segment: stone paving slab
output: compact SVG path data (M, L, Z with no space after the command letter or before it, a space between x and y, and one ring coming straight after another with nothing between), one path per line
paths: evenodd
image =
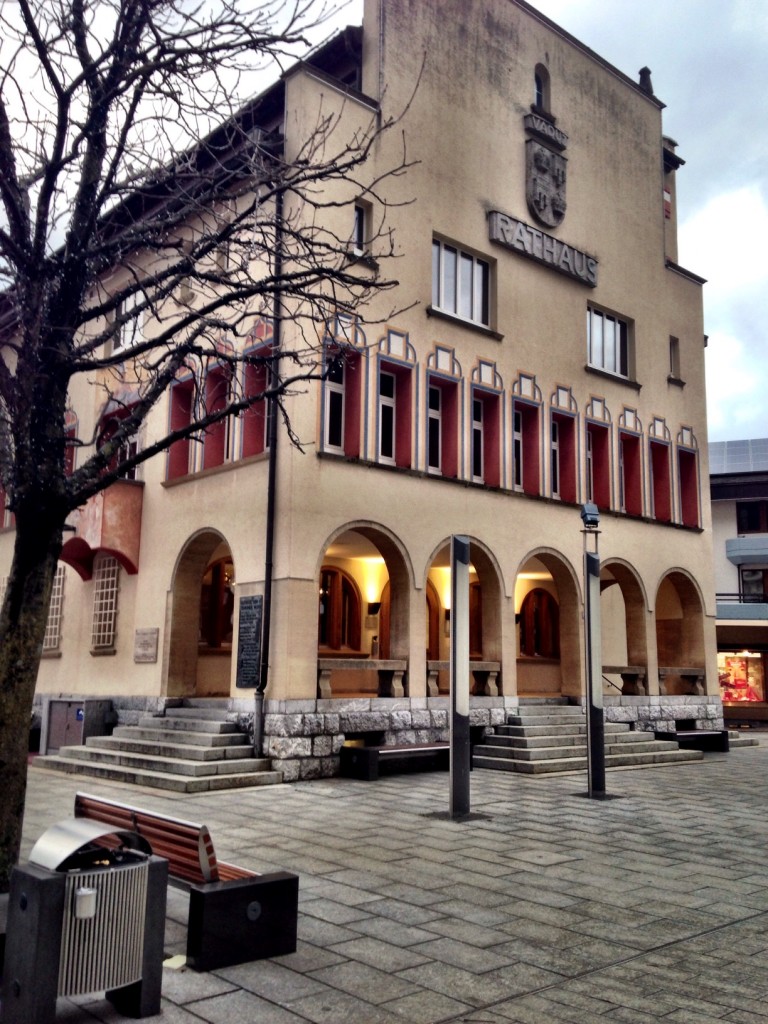
M165 967L162 1020L167 1024L450 1024L715 1024L768 1023L768 868L763 869L768 841L768 791L761 782L768 769L768 744L709 755L697 763L606 774L611 801L585 800L583 777L533 777L475 770L471 776L473 818L460 822L448 819L448 777L443 773L392 775L374 784L334 778L231 793L173 794L104 781L88 783L92 792L209 825L220 858L260 871L282 868L300 873L299 944L296 954L204 974ZM30 769L23 852L72 805L77 779L36 770ZM99 994L58 1001L58 1019L69 1024L116 1024L125 1020ZM170 889L165 944L168 955L184 951L186 897Z

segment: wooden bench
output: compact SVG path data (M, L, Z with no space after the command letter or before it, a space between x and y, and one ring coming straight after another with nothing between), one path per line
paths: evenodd
M681 748L694 749L705 751L714 751L729 752L729 739L728 730L693 729L695 730L675 730L667 732L654 731L655 739L666 740L676 740Z
M334 671L353 671L378 672L377 695L384 697L405 697L405 680L408 664L406 659L342 658L338 657L318 658L318 697L328 699L332 698L331 675Z
M450 763L450 745L446 742L429 743L397 746L342 746L340 753L340 774L345 777L374 781L378 779L382 766L393 771L406 766L432 770L448 768Z
M205 971L295 952L297 940L298 898L298 876L288 872L261 874L217 860L208 827L83 793L76 793L74 817L84 817L137 833L149 843L154 854L168 860L169 882L188 891L190 896L187 938L187 962L194 970Z
M470 668L474 681L474 691L476 695L493 696L498 696L498 678L501 668L500 663L495 661L479 661L470 660ZM428 660L427 665L427 697L439 697L438 676L440 671L449 671L450 665L448 660Z

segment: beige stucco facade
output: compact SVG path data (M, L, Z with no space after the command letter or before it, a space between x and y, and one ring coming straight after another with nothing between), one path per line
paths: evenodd
M374 299L357 324L318 326L318 342L345 359L343 384L313 382L287 403L301 452L280 435L276 458L276 519L266 749L296 776L332 772L344 732L401 730L406 738L434 737L446 728L447 548L452 533L470 536L473 568L472 657L488 667L475 676L473 724L495 725L525 696L585 698L581 505L599 504L606 714L653 728L659 719L694 718L720 724L704 387L704 334L700 278L676 265L674 144L663 138L661 101L516 0L484 0L468 21L461 1L366 0L359 89L353 91L306 66L286 76L284 125L287 156L298 152L319 111L338 113L337 138L375 118L399 117L398 125L373 145L367 177L396 164L406 146L409 172L383 183L381 196L361 195L352 184L338 185L340 206L329 215L334 232L350 231L356 201L374 221L385 211L398 257L382 269L400 285ZM93 583L66 566L58 645L42 661L38 692L110 696L124 715L134 706L187 696L224 696L247 715L255 681L237 676L239 600L264 592L268 457L265 453L168 479L168 459L161 455L142 467L140 516L138 572L120 571L116 642L102 657L92 652ZM199 635L201 586L211 563L231 562L232 635L206 646ZM563 169L545 203L531 207L528 156ZM454 256L473 278L471 310L444 286ZM100 411L92 392L72 396L82 429L92 430ZM587 321L604 333L604 349L588 350ZM168 424L167 406L146 425L148 439ZM0 557L10 557L10 535L0 536ZM490 237L500 214L504 238ZM442 282L432 282L435 252Z

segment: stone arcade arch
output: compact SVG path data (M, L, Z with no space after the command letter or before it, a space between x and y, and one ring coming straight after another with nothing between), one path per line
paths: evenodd
M332 696L375 695L378 691L380 676L364 667L365 661L387 660L408 662L410 640L410 598L413 576L407 557L398 540L385 528L373 523L350 523L335 532L325 546L317 572L320 593L318 641L318 657L326 664L331 659L338 659L339 668L331 672L330 681ZM344 629L345 616L359 616L360 629L354 646L341 644L333 647L323 642L328 634L321 626L330 613L335 622L342 622L337 635L357 637L357 632ZM322 603L328 600L323 583L334 573L342 574L349 582L342 605L330 609ZM358 610L353 607L355 600L360 604ZM349 663L356 660L358 668Z
M706 658L704 627L704 605L697 584L683 569L670 570L661 580L656 595L655 609L656 635L659 675L659 691L664 695L705 694Z
M491 689L498 687L501 693L503 636L501 572L495 557L478 539L470 537L470 656L472 663L495 666L488 670L477 667L473 673L473 693L482 694L490 684ZM450 541L446 539L435 549L428 564L424 588L428 659L429 694L448 693L448 662L450 644L448 622L450 606Z
M562 555L552 549L538 549L530 553L521 563L516 576L515 597L515 615L518 629L517 692L520 697L558 696L581 697L583 690L583 646L581 632L581 597L576 575L572 567ZM559 631L558 639L559 655L555 657L522 654L520 648L521 615L526 596L536 590L543 590L555 599L558 607ZM539 602L539 608L545 609L545 602Z
M232 637L224 620L231 615L232 602L226 600L234 584L234 577L228 578L226 566L232 564L230 548L222 534L214 529L200 531L187 541L178 558L174 570L170 594L168 655L165 675L167 696L230 696ZM206 623L201 623L201 610L205 613Z
M648 664L648 619L646 594L636 571L627 563L621 560L609 560L601 567L601 621L603 674L611 683L606 692L615 696L620 692L626 695L640 695L649 693Z

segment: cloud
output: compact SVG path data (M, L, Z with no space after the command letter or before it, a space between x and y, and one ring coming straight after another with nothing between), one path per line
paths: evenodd
M755 363L748 346L740 339L726 333L716 333L710 336L706 356L706 370L708 401L709 437L713 440L732 440L768 436L768 425L765 414L765 396L768 385L768 375L763 365Z

